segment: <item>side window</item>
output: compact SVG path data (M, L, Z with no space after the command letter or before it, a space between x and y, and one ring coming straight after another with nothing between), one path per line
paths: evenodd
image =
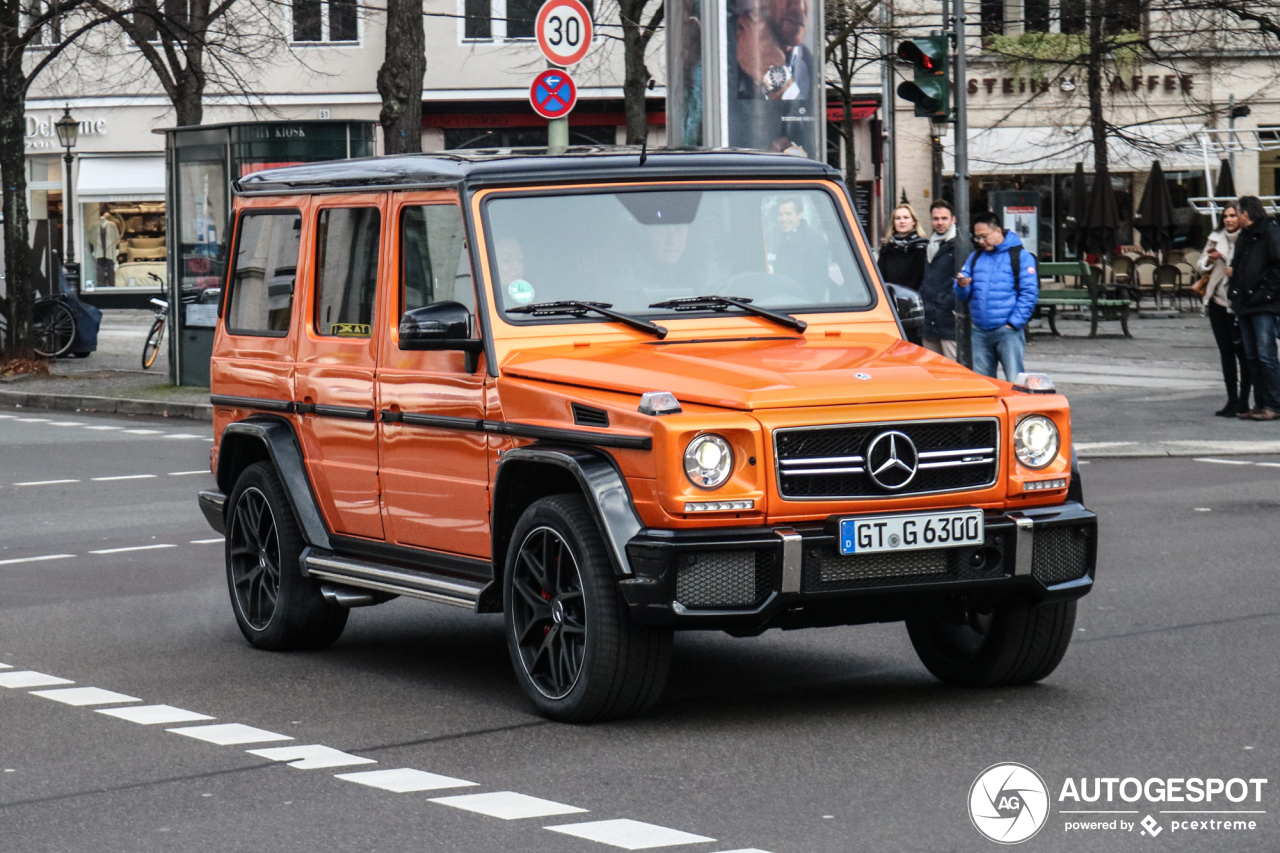
M378 273L380 222L379 209L371 207L325 209L320 212L317 225L317 246L315 310L315 328L318 334L328 336L370 338Z
M231 281L231 291L225 327L233 334L283 337L288 334L293 300L300 243L301 217L295 210L265 213L245 213L240 219L234 270Z
M408 311L439 301L457 301L475 313L475 296L461 210L454 204L436 204L402 208L401 218L401 311Z

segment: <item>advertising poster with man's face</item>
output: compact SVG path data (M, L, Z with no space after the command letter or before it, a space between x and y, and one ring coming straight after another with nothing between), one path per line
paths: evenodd
M824 153L819 148L822 111L819 107L822 73L817 41L821 35L813 0L724 0L727 4L728 89L727 93L728 146L794 154L820 160Z

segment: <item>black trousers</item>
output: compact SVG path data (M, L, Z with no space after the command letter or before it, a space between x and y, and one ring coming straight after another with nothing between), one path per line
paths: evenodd
M1248 410L1250 393L1253 385L1251 368L1242 345L1236 316L1224 307L1211 301L1207 307L1209 320L1220 355L1224 381L1228 395L1228 403L1237 405L1240 410Z

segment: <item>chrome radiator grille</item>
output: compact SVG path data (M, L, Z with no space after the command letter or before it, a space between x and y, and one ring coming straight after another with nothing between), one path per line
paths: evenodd
M1000 432L996 418L977 418L790 428L775 430L773 438L780 495L789 500L876 498L984 488L994 484L998 472Z

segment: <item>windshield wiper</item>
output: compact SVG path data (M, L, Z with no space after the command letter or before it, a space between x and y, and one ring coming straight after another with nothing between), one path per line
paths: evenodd
M568 315L581 316L588 312L593 312L638 330L652 334L660 339L665 339L669 329L649 321L611 310L612 303L569 300L567 301L554 301L530 304L506 309L506 313L520 313L538 316Z
M807 323L784 313L776 312L751 304L751 298L711 295L673 299L651 304L649 308L665 308L682 311L705 310L709 309L722 311L729 307L736 307L750 314L770 320L780 325L802 332L807 328Z

